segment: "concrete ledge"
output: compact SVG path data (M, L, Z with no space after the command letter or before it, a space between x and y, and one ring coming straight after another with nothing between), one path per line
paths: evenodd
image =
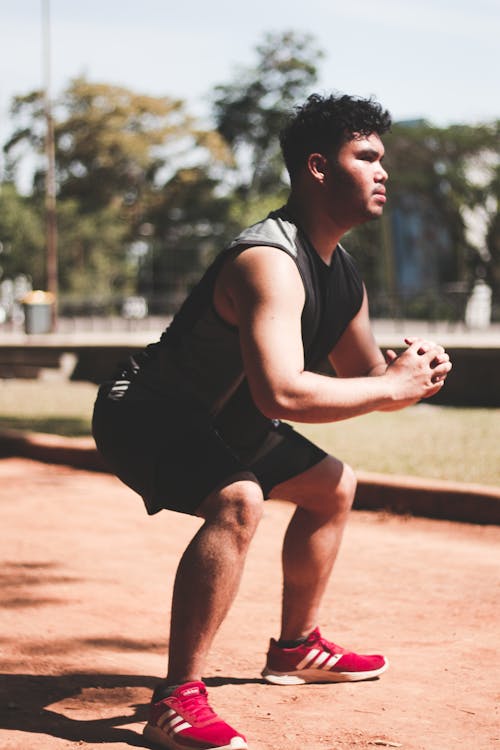
M120 363L149 343L158 339L166 320L155 322L157 329L121 331L106 330L32 335L16 333L5 333L0 342L0 378L25 377L34 378L48 369L53 369L75 381L86 381L98 384L110 377ZM457 326L455 330L449 330L449 325L438 322L431 324L420 321L403 321L397 322L373 320L374 330L378 344L384 349L392 348L400 352L405 335L420 335L438 341L446 347L453 362L453 369L443 389L431 399L433 404L479 407L500 407L500 389L498 383L498 372L500 368L500 324L494 324L485 330L467 330Z
M481 524L500 524L500 488L498 487L408 476L392 475L364 472L358 472L358 488L355 503L355 508L374 510L386 509L394 513Z
M386 510L393 513L480 524L500 524L500 488L476 484L466 484L441 480L427 479L409 476L389 475L367 472L358 472L358 488L354 508L362 510ZM106 464L96 449L92 437L68 438L49 434L24 432L13 430L0 430L0 457L20 456L48 463L66 465L90 471L107 472Z

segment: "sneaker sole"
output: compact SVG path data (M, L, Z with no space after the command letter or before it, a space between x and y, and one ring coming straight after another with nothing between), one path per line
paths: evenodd
M360 672L323 672L318 669L307 669L294 672L282 673L270 670L266 667L261 674L268 683L278 685L294 685L316 683L336 683L360 681L374 679L387 670L389 665L387 661L382 667L376 670Z
M177 742L174 737L168 735L158 727L146 724L143 731L143 736L152 744L168 748L170 750L194 750L195 744L181 743ZM229 745L220 746L204 747L204 750L247 750L247 744L242 737L233 737Z

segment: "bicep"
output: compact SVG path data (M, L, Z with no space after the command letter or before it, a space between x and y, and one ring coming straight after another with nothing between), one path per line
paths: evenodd
M357 314L351 321L329 356L330 361L338 377L357 377L378 374L385 370L385 360L375 340L370 323L367 293L364 288L362 304Z
M275 248L263 248L255 247L244 251L234 262L227 279L228 293L232 303L239 332L241 350L245 372L254 398L261 409L272 403L277 393L282 390L303 370L304 363L301 330L301 315L305 297L302 282L294 262L286 253Z

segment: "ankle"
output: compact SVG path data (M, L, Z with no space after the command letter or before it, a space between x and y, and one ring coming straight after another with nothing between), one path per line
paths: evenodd
M309 620L304 624L298 621L295 626L292 623L282 626L279 638L276 640L278 644L295 643L299 645L307 640L317 627L314 620ZM284 645L281 647L293 647Z
M290 649L299 647L301 645L307 640L308 636L302 636L295 639L285 639L281 638L276 641L276 645L280 648Z
M167 685L174 685L178 686L183 685L194 682L201 682L202 680L201 674L196 671L189 672L183 671L173 671L168 673L162 682Z
M166 678L155 686L152 697L152 702L155 703L169 697L178 689L190 683L198 683L202 680L194 679L171 680Z
M175 690L179 687L181 683L175 684L171 683L167 680L163 680L155 686L152 697L152 703L156 703L166 698L170 697Z

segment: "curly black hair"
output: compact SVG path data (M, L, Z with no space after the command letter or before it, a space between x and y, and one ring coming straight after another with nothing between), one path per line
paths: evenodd
M280 132L280 143L285 163L291 179L306 162L308 156L312 153L336 153L345 142L352 139L355 133L366 135L373 133L381 135L389 130L392 122L390 113L372 98L367 99L344 95L332 95L325 97L318 94L311 94L302 106L297 107L294 114Z

